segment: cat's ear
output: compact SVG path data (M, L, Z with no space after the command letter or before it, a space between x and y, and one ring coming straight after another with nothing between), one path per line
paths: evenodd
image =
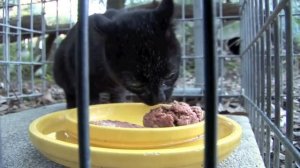
M93 25L96 31L100 33L109 34L113 33L116 28L116 26L114 22L108 18L100 14L94 14L92 17L94 24L95 25Z
M154 12L157 19L163 27L164 28L168 28L171 24L172 19L174 12L174 4L173 0L162 0L162 1L158 7Z

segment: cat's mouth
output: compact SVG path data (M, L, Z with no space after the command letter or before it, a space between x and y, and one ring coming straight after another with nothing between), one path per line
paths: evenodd
M156 105L160 103L161 103L163 102L158 102L148 101L144 101L145 104L151 106Z
M144 95L142 94L137 96L146 104L150 106L151 106L161 103L165 103L167 100L168 99L165 94L155 95Z

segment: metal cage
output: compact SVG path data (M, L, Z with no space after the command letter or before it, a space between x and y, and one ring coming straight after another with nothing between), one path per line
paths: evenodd
M299 130L300 110L299 102L300 98L299 69L300 51L296 49L296 37L300 35L300 29L296 24L300 19L300 10L295 10L300 4L299 0L241 0L234 4L229 1L221 0L215 0L215 17L211 18L215 24L215 49L217 65L217 92L219 100L233 98L242 103L249 117L266 167L293 167L300 166L299 136L295 136L295 131ZM0 3L1 12L0 17L1 50L0 57L0 103L9 105L9 109L15 105L20 106L20 102L32 101L48 93L49 89L60 89L51 87L53 82L49 78L52 74L51 68L53 52L69 29L77 22L78 0L5 0ZM176 18L177 28L177 36L181 44L182 52L182 61L180 77L174 92L174 97L186 101L195 100L201 104L205 91L205 83L204 72L205 62L204 29L203 0L176 0L180 10ZM95 5L89 5L93 11L84 11L90 14L96 11L103 12L105 8L105 1L89 0ZM241 44L240 53L234 53L228 49L233 45L238 45ZM239 29L228 28L228 23L234 23ZM235 11L226 12L225 8L233 8ZM236 39L232 45L227 43L232 39ZM63 8L63 4L69 6L68 10Z
M242 59L242 83L244 104L249 116L266 167L280 167L284 165L287 167L299 166L300 157L299 150L294 146L298 143L294 136L299 110L299 104L296 106L296 101L299 96L296 91L298 87L295 76L299 72L298 67L298 63L299 53L293 49L296 32L293 32L293 19L299 19L299 13L293 9L300 2L287 0L277 1L247 1L245 0L241 2L241 27L242 51L241 55Z

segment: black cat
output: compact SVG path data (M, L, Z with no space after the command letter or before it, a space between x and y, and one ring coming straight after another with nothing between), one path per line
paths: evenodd
M180 62L180 46L175 36L174 29L172 22L172 17L174 10L174 5L173 0L163 0L158 8L149 10L141 9L132 11L120 10L109 10L104 14L94 14L89 17L89 29L90 77L90 104L95 104L99 103L99 93L103 92L110 93L111 98L110 102L120 102L125 101L125 90L129 91L137 95L145 104L152 105L166 101L171 97L175 83L178 77ZM75 48L76 32L78 28L77 23L68 33L67 37L63 40L56 52L54 63L54 78L57 84L64 89L67 101L67 108L71 108L76 107L75 56Z

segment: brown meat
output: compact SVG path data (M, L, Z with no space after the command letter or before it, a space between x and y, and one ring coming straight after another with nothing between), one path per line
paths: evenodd
M171 106L163 106L150 110L150 112L145 115L143 119L143 123L145 127L170 127L186 125L196 123L202 121L204 118L204 111L200 108L202 107L194 106L189 106L187 103L174 101L174 102L169 105Z
M203 110L202 111L201 107L197 106L191 106L192 111L196 114L199 120L200 121L204 120L205 114Z
M118 121L108 120L98 120L96 121L90 121L90 124L98 125L100 126L115 127L133 128L143 128L143 126L138 125L127 122Z
M176 117L171 111L169 112L167 108L164 107L160 107L152 110L144 116L143 121L144 126L147 127L170 127L174 126L175 121L174 121Z

